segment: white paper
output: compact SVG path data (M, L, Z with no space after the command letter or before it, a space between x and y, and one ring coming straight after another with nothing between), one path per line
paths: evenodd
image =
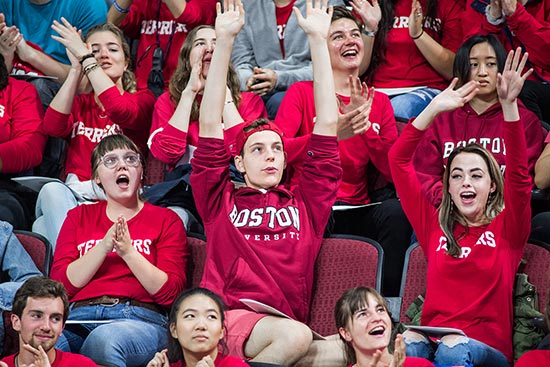
M428 335L429 337L440 338L446 335L451 334L456 334L466 336L466 334L461 330L456 328L442 327L423 326L409 325L404 325L407 329Z
M388 95L389 96L394 96L411 92L419 89L426 88L426 86L415 86L417 87L413 87L393 88L376 88L376 91L384 93Z

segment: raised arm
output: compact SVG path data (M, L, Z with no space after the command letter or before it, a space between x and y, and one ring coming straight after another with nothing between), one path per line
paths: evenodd
M431 124L437 115L445 111L450 111L462 107L472 99L478 93L478 83L475 81L471 81L456 90L454 89L458 81L455 77L447 88L433 99L429 104L412 123L418 130L426 130Z
M532 74L533 69L530 69L522 75L521 74L525 67L528 57L528 53L524 53L521 57L521 48L518 47L515 52L513 50L509 52L505 65L503 73L497 75L497 91L499 100L502 106L504 117L504 121L518 121L520 118L518 110L517 99L526 79Z
M244 24L244 8L240 0L224 0L223 5L223 12L220 3L216 4L217 15L215 26L217 40L204 90L203 99L201 104L199 121L200 125L199 134L200 137L210 137L223 139L223 130L221 122L226 94L226 89L219 86L219 80L227 80L228 67L230 61L233 44L236 36L242 28Z
M119 26L126 17L132 4L133 0L116 0L111 6L107 14L107 21L116 25Z
M306 18L302 15L298 8L294 7L294 11L298 20L300 26L306 34L308 39L313 67L314 92L314 96L316 112L316 121L313 133L319 135L332 136L336 136L338 116L338 110L331 64L327 44L328 31L330 26L332 14L332 7L327 8L327 0L307 0L306 11Z

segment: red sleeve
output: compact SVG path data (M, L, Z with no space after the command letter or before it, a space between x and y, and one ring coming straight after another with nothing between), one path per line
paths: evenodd
M313 98L313 95L310 96L303 93L306 89L301 87L303 83L299 82L290 86L290 87L286 92L284 97L279 107L274 123L280 127L285 137L290 138L296 137L300 135L305 135L299 133L302 128L303 130L302 122L305 114L304 107L308 102L308 98ZM308 134L312 132L309 130Z
M522 121L508 122L504 121L504 139L506 143L506 169L504 183L505 221L504 229L512 246L522 251L527 241L530 230L530 221L525 219L531 217L531 208L530 203L532 186L533 188L532 179L529 174L527 162L527 149L525 135L522 131L523 127Z
M213 221L218 214L221 213L224 203L224 196L229 195L233 192L234 188L229 176L229 168L230 156L222 139L199 137L198 146L191 161L192 169L190 180L198 213L203 220L205 224Z
M186 282L186 262L189 257L189 251L187 247L187 241L185 229L181 220L174 212L170 211L162 214L166 217L163 222L162 234L157 243L157 256L156 267L163 271L167 274L168 278L164 284L156 293L151 296L157 304L169 307L173 302L178 294L185 288Z
M330 209L336 200L337 194L340 184L342 176L342 171L338 149L337 138L332 136L323 136L312 133L307 150L307 155L304 161L303 168L299 177L299 183L297 189L300 192L309 213L312 213L311 218L317 236L322 236L329 218L331 211Z
M46 134L50 136L66 138L69 135L72 129L73 125L73 119L72 114L64 114L60 112L49 106L47 109L44 117L43 128ZM76 97L73 103L73 111L75 107Z
M251 121L255 120L259 118L267 118L267 113L264 102L260 96L254 93L248 92L241 92L241 101L238 110L240 114L244 121Z
M431 233L431 229L437 226L438 215L436 209L427 201L422 192L421 186L412 163L412 157L418 144L424 133L409 123L405 128L400 136L389 152L389 159L391 172L397 193L400 198L403 209L417 235L419 242L423 248L425 253L428 251L429 237Z
M6 141L0 143L0 159L2 163L2 173L17 173L34 167L41 162L46 138L41 128L43 112L41 103L36 90L34 86L25 82L13 80L10 78L8 86L2 91L4 103L10 103L5 108L11 112L11 120L7 121L9 133ZM9 112L3 111L2 118ZM0 120L0 128L2 123Z
M110 119L118 124L125 130L134 130L139 131L144 130L149 131L150 126L142 126L142 121L151 121L152 113L156 99L154 94L148 90L143 90L133 93L129 93L125 92L121 94L116 86L112 86L100 94L98 97Z
M418 178L421 183L423 192L434 207L438 207L442 200L442 179L444 171L444 162L441 152L443 151L440 145L440 140L437 135L437 129L439 117L436 117L433 123L425 132L417 147L413 158L414 166Z
M397 127L391 103L387 95L376 91L369 119L372 123L371 127L363 136L367 146L370 158L377 169L383 175L386 180L392 181L388 159L388 152L397 139L398 135Z
M66 273L69 265L74 261L79 258L79 253L76 245L77 241L76 235L81 224L78 219L80 215L79 216L79 211L83 208L77 207L68 212L65 220L60 230L54 254L54 261L52 265L50 277L62 283L67 291L68 298L72 299L81 288L75 287L69 280Z
M186 150L187 142L187 132L178 129L168 123L175 110L174 106L170 99L169 93L164 93L158 99L154 107L152 121L151 131L148 143L149 148L154 157L171 166L175 166L184 154Z
M181 15L176 19L179 22L191 27L192 28L196 26L206 24L213 25L216 17L216 6L217 0L195 0L191 1L187 1L185 9Z
M125 35L133 39L139 39L142 25L140 21L145 20L145 16L144 12L152 9L148 9L148 5L146 0L134 0L130 8L129 12L126 16L122 22L119 27L124 31Z

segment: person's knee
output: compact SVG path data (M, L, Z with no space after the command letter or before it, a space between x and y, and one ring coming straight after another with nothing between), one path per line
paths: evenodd
M270 355L274 353L278 355L278 363L282 361L289 364L295 362L306 354L312 341L312 332L306 325L293 320L280 318L276 321L271 323L269 330L270 334L267 339L268 343L264 351L269 353L264 353L260 352L259 354Z
M124 352L122 346L119 342L120 338L113 338L112 332L104 328L98 327L91 332L85 340L80 350L80 353L90 358L99 365L118 365L114 360L124 360L123 356Z
M434 352L429 342L423 335L413 332L406 332L403 334L406 346L406 355L414 357L423 358L430 360L434 360Z
M465 366L472 363L472 355L468 343L468 339L465 337L457 335L449 335L442 339L435 353L435 363L443 365L456 365Z

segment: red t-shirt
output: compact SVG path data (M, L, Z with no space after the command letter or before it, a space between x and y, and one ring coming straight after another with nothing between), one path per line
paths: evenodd
M280 43L282 55L285 57L284 40L284 34L286 25L291 14L293 6L294 6L295 0L293 0L287 5L280 7L276 6L276 16L277 32Z
M61 351L62 350L55 349L56 355L55 359L51 365L51 367L72 367L76 366L81 367L97 367L97 365L89 358L79 354L75 354ZM2 359L2 362L6 363L10 367L16 367L15 358L18 354L13 354Z

